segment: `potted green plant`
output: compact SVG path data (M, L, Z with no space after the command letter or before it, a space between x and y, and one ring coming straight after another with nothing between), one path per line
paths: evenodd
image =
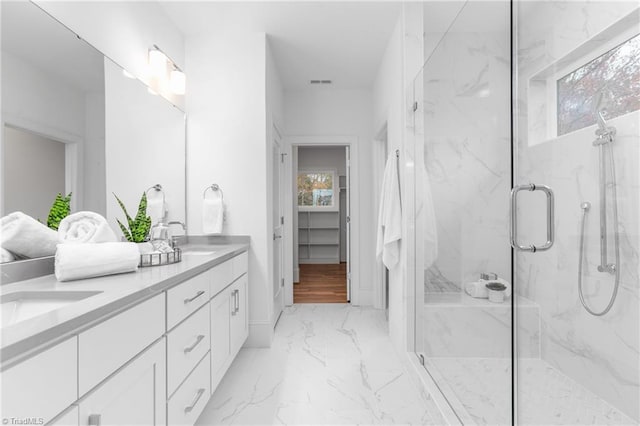
M151 217L146 215L147 205L147 200L146 193L143 192L138 208L137 214L134 219L132 219L122 201L115 194L113 194L125 215L128 227L126 226L117 218L117 222L126 240L130 242L141 243L148 241L149 232L151 225Z

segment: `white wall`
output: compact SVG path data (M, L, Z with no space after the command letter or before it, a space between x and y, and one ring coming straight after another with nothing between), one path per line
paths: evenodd
M373 130L376 136L386 127L387 153L380 145L382 141L375 141L378 145L374 151L373 167L383 163L386 156L398 149L400 153L399 165L403 210L403 229L401 249L401 260L399 266L390 271L389 284L389 330L392 341L399 351L413 351L415 288L415 196L415 161L416 151L413 134L413 115L410 109L413 102L413 82L424 61L423 4L419 3L413 4L405 3L388 43L373 86ZM378 173L374 173L376 186L382 185ZM377 188L373 208L378 209L378 192ZM382 284L376 275L376 287L382 290Z
M386 148L381 140L375 140L373 163L375 188L374 201L376 212L378 208L382 183L382 170L381 165L385 164L388 155L398 149L402 150L404 145L403 108L404 93L403 88L403 40L402 35L403 21L400 15L388 43L375 80L373 90L373 130L377 136L386 126ZM403 278L401 265L405 263L400 261L399 266L389 271L389 332L392 339L397 348L404 348L405 325L404 320L406 313L402 302L406 291L406 282ZM375 295L381 304L384 282L383 267L381 261L376 259L375 277L373 282L380 293ZM401 183L406 181L405 168L399 167ZM401 244L401 258L406 258L406 244ZM407 238L403 234L403 241ZM406 193L406 189L401 192Z
M53 1L38 0L34 2L108 57L143 81L148 82L147 67L148 49L155 45L159 46L165 53L183 69L185 61L184 38L181 32L166 15L158 4L153 2L135 1L129 2L89 1L85 2ZM175 104L184 109L184 96L173 95L166 89L157 88L161 94Z
M298 152L298 170L323 169L329 170L332 169L337 171L337 176L346 176L346 156L344 147L308 147L300 146Z
M187 108L189 112L187 157L188 165L188 223L192 234L202 233L201 210L202 191L213 183L218 183L224 192L226 215L223 234L248 235L252 238L249 263L250 333L248 344L266 346L270 344L270 283L270 248L272 240L269 232L267 166L268 162L266 135L267 124L265 103L266 93L266 37L264 33L244 34L215 33L187 39L186 61L190 70Z
M285 126L288 136L351 136L357 138L358 159L360 166L358 180L364 187L352 187L352 235L359 235L359 251L352 251L352 256L359 266L359 278L358 299L351 302L360 305L372 305L372 265L375 259L375 214L373 204L373 190L369 184L372 180L371 168L373 131L372 126L372 91L359 89L350 90L346 89L314 88L309 90L293 91L285 91Z

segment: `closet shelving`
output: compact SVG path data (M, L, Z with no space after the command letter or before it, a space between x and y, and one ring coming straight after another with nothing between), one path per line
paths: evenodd
M304 264L315 263L339 263L340 247L340 226L339 211L298 211L298 231L299 239L298 243L299 257L299 262Z

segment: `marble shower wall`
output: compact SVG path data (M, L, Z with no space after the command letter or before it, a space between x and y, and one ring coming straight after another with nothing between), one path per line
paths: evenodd
M516 261L519 295L536 303L540 308L542 358L555 367L636 420L640 419L640 374L638 369L640 352L639 238L640 154L640 113L634 112L609 121L618 131L613 148L616 167L621 240L621 280L619 293L613 309L604 317L592 317L580 305L577 289L581 211L580 202L590 201L592 205L586 224L584 287L587 300L594 309L600 310L607 304L613 288L614 276L597 272L600 251L599 240L598 151L591 143L595 138L593 126L536 144L531 143L528 128L541 127L528 122L529 111L528 80L541 69L553 64L587 41L637 8L637 2L517 2L517 142L516 183L539 183L551 186L556 194L556 243L551 250L541 253L517 253ZM520 233L521 243L539 239L544 233L544 202L524 193L518 214L523 226ZM526 394L527 378L519 380L519 393ZM612 248L609 261L614 262Z
M426 291L462 291L464 283L477 280L481 272L490 271L508 279L510 275L510 251L508 243L508 198L510 186L510 151L508 2L468 2L427 62L423 71L424 104L425 162L431 184L437 221L439 251L437 261L425 274Z

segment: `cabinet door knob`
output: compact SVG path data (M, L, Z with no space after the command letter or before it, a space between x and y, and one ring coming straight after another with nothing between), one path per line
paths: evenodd
M101 424L101 415L99 414L90 414L88 420L88 425L91 426L100 426Z
M205 389L204 388L200 388L197 392L195 397L190 406L185 407L184 412L187 413L191 412L194 408L205 391Z

